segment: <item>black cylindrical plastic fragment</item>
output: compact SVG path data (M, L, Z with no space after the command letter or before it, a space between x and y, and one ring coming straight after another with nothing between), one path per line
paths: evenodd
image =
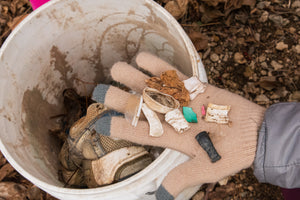
M203 131L196 135L196 139L200 145L207 153L213 163L221 159L221 157L218 153L213 145L213 144L207 132L205 131Z

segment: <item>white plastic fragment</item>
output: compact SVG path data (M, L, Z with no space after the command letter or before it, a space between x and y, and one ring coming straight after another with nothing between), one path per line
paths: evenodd
M132 95L128 100L127 105L126 103L125 114L125 118L130 122L132 126L136 127L137 126L141 111L142 104L143 102L143 98L142 96Z
M165 121L171 125L177 132L182 133L190 128L190 126L189 124L184 117L182 113L179 109L175 109L173 110L168 112L165 116Z
M136 127L139 119L142 107L143 101L143 97L141 96L138 108L136 113L132 121L132 126Z
M172 110L180 107L180 103L175 98L170 95L163 93L153 88L146 87L143 91L143 97L144 101L148 106L150 108L154 111L165 114L166 113Z
M184 83L185 88L189 91L190 95L190 100L193 100L198 94L203 93L204 93L204 92L206 88L206 84L201 82L198 77L194 76L190 78L183 81Z
M207 109L205 120L205 121L210 122L214 122L220 124L227 124L229 123L229 119L228 114L230 109L230 105L218 105L210 103L209 102Z
M152 110L144 103L142 105L142 110L144 114L148 121L150 128L149 135L155 137L160 137L163 133L163 128L161 123L156 113Z

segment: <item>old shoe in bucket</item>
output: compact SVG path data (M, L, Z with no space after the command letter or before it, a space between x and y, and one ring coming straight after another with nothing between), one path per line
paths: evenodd
M115 112L110 112L102 103L95 103L88 106L87 115L78 120L71 128L67 142L63 146L59 155L60 161L63 167L62 172L62 176L66 184L76 186L82 187L86 186L91 187L95 187L112 183L129 176L143 169L153 161L149 153L143 147L137 146L130 142L123 140L118 140L96 133L94 129L94 122L103 116L116 115L121 115ZM79 173L82 178L71 177L68 181L66 173L71 174L73 173L76 177Z

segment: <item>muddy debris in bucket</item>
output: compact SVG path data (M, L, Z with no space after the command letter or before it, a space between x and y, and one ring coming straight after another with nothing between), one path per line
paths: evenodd
M60 181L65 182L65 187L80 188L93 188L118 182L123 180L140 171L149 165L163 150L162 148L143 146L139 146L126 140L118 140L96 133L93 127L95 121L104 115L113 114L118 114L106 108L103 104L94 102L89 96L80 96L72 87L64 90L62 94L64 101L65 114L49 117L52 119L59 119L57 128L53 130L48 130L51 134L60 139L62 146L58 158L60 162L61 166L58 172ZM128 88L118 85L121 89L128 90ZM121 163L118 161L122 159ZM110 169L117 169L113 171ZM111 84L116 85L116 83Z

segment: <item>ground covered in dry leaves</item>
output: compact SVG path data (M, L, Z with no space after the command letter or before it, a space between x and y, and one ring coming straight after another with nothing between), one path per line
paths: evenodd
M241 95L254 102L266 107L278 102L295 101L300 100L300 26L300 1L290 0L273 0L269 1L251 0L155 0L171 13L178 21L191 38L202 59L208 75L209 83ZM253 175L253 171L249 168L217 184L203 185L199 191L191 200L212 199L283 199L278 187L259 183ZM34 200L55 199L30 183L15 171L0 153L0 199L25 199ZM2 44L15 26L32 11L28 0L0 0L0 46ZM8 188L9 193L5 192Z

